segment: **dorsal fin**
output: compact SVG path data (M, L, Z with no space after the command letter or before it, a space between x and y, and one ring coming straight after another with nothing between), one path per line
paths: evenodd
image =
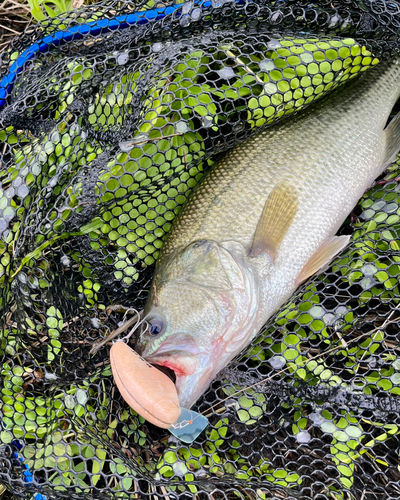
M249 257L256 257L263 254L268 254L273 261L284 237L293 221L298 209L298 200L297 191L293 186L288 183L282 183L275 187L271 192L266 202L254 235L252 246L249 252Z
M306 264L296 280L296 286L298 286L308 278L317 272L322 270L338 253L348 245L351 237L348 235L344 235L340 236L335 236L326 239Z

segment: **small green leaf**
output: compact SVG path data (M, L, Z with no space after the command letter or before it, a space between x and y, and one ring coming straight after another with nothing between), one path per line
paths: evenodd
M88 224L80 227L80 231L82 234L86 234L96 230L97 229L98 229L104 225L104 221L100 218L96 218Z

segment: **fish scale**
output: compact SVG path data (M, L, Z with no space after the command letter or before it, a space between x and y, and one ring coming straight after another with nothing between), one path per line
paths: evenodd
M222 368L251 341L268 319L294 292L300 283L329 263L335 255L347 245L349 238L334 236L360 197L398 152L400 143L399 120L395 120L384 130L391 111L400 94L400 69L399 58L376 67L362 77L318 102L301 113L257 134L233 149L205 176L175 221L165 241L155 273L154 282L157 298L151 292L145 310L151 325L152 317L162 318L163 330L155 337L145 333L142 343L143 356L155 363L167 365L179 373L176 383L181 405L190 407Z

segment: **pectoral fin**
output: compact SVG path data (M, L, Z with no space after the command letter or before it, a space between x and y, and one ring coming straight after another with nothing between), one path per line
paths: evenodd
M307 263L296 280L296 286L298 286L308 278L328 265L334 257L336 255L347 246L350 240L350 236L346 235L342 236L336 236L328 238L324 241L317 251Z
M273 261L284 237L293 221L297 211L298 205L298 201L296 189L289 184L280 184L273 189L266 202L261 216L256 228L252 246L249 252L249 257L256 257L263 254L268 254Z
M384 169L391 164L395 159L400 150L400 113L398 113L392 120L389 124L384 131L386 138L386 148L385 157L383 165Z

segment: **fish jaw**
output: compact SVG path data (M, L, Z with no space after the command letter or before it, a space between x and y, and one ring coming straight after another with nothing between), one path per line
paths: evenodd
M166 367L174 371L176 376L176 381L175 383L181 407L189 409L204 392L209 385L215 373L215 359L213 353L209 354L203 353L195 355L184 351L170 351L170 352L158 355L151 356L146 360L152 364Z
M142 355L148 362L155 365L162 366L174 371L176 378L175 383L181 407L189 409L207 389L214 378L229 362L241 349L247 343L251 333L254 333L259 329L259 324L255 329L253 324L248 330L248 334L241 345L236 347L237 349L233 351L229 348L230 341L222 337L216 340L212 343L208 352L201 351L199 348L195 347L195 343L185 342L186 346L190 346L190 351L182 349L177 351L172 342L165 341L151 356Z
M166 367L174 371L177 378L182 377L186 377L193 374L197 370L198 360L197 355L186 351L173 350L169 352L159 353L152 356L144 358L145 359L152 364Z
M142 354L143 358L150 363L154 365L162 366L174 371L176 378L175 382L181 407L190 408L205 390L208 386L215 370L215 362L219 357L219 353L214 352L220 349L220 342L214 343L216 344L210 353L206 353L201 350L191 336L182 334L178 334L172 339L167 339L159 346L155 349L151 346L146 346Z

